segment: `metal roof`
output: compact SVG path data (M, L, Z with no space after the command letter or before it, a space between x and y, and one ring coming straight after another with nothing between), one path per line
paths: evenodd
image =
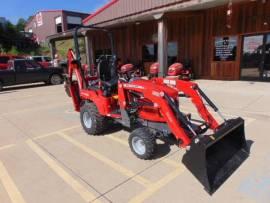
M193 0L112 0L107 4L84 20L84 24L98 24L109 21L121 18L138 14L143 13L164 7L182 3L187 2Z
M225 4L229 2L229 0L111 0L111 1L95 12L91 15L84 19L83 23L86 25L99 25L106 26L118 24L127 22L145 20L149 20L150 16L153 20L153 15L158 13L162 13L176 11L181 11L196 10L205 9ZM234 2L244 1L246 0L231 0Z

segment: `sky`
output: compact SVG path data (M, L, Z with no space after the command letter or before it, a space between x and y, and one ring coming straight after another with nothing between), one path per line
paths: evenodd
M53 9L60 10L65 10L78 11L88 13L90 13L101 7L103 5L109 1L107 0L0 0L1 4L0 15L0 17L4 17L8 20L15 24L16 24L19 18L23 18L27 19L30 16L35 14L39 11L44 10L55 10Z

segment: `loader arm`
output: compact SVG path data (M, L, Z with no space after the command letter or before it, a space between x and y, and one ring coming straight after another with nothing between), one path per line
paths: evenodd
M210 113L203 102L202 98L197 90L198 89L198 85L195 83L187 81L180 80L176 79L157 78L153 80L155 80L160 84L165 84L170 86L174 88L179 92L183 92L186 96L190 97L192 102L195 106L198 112L201 117L207 124L211 129L215 130L217 129L219 125L217 121L215 119Z
M128 91L134 91L143 94L143 97L152 101L159 110L170 129L175 136L177 140L182 141L178 144L183 148L187 146L191 143L191 139L187 133L184 129L184 123L180 123L175 113L170 105L164 97L164 91L172 98L178 97L177 91L172 88L165 85L153 85L150 81L142 80L129 83L124 83L118 86L119 102L120 108L125 109L127 108L127 98L126 96Z

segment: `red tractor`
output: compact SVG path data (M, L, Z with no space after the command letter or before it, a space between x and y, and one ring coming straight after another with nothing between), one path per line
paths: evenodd
M168 70L167 75L168 78L172 78L184 80L189 80L193 79L193 74L189 65L184 65L181 63L175 63L170 66L169 66ZM150 67L150 75L149 73L150 78L157 77L158 77L159 69L159 63L153 63Z
M187 150L182 160L183 164L187 167L204 186L207 192L211 194L238 168L249 155L249 151L247 148L244 130L244 120L240 118L226 120L223 116L223 123L219 123L208 110L203 102L206 102L214 111L219 113L218 108L214 104L195 83L174 78L154 78L149 80L145 80L132 75L132 65L126 65L122 68L122 72L117 74L116 58L112 33L106 29L90 26L83 26L84 28L101 30L107 33L111 43L112 56L101 56L97 68L98 76L85 76L82 68L77 33L80 28L76 28L74 32L75 53L70 49L68 53L68 67L67 88L72 98L75 110L80 112L80 116L81 124L86 133L90 135L98 135L106 132L110 122L119 123L131 131L129 138L129 143L131 150L138 158L147 160L152 158L155 154L156 146L156 140L159 139ZM179 100L179 92L183 93L186 97L190 99L195 106L202 120L192 119L190 114L184 114L181 110L181 104ZM73 74L75 74L77 80L74 80Z

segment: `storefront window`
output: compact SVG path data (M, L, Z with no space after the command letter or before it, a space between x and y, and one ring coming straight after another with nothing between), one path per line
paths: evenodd
M231 36L233 37L217 37L215 38L214 57L214 61L234 61L236 60L237 46L237 37L235 36Z
M157 61L157 44L145 44L147 45L143 45L142 50L142 58L144 62L153 62Z
M145 44L147 45L143 45L142 50L142 58L144 62L156 62L158 59L158 45L156 44ZM177 42L169 42L168 45L168 65L170 65L176 62L177 60L178 53L178 49Z
M173 63L177 62L178 50L177 42L169 42L168 45L168 66L172 65Z

